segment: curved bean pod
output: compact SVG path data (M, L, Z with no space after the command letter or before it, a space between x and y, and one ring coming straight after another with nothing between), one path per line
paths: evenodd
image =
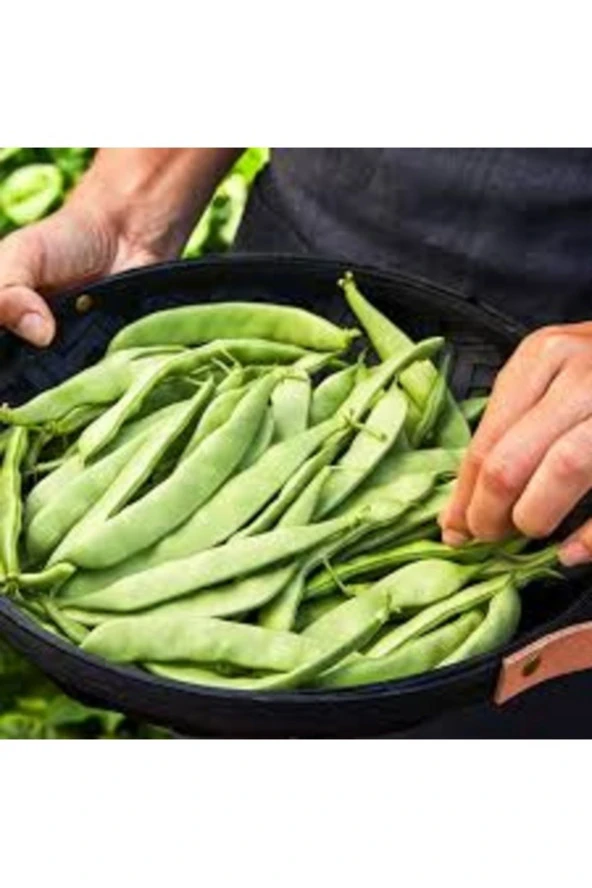
M109 567L130 557L158 541L181 524L221 487L240 462L256 434L268 405L269 397L278 379L277 375L270 374L256 383L240 403L226 424L206 438L190 457L181 462L167 479L113 517L99 525L95 522L88 521L84 532L77 531L75 539L69 545L65 542L54 557L94 570Z
M451 622L420 637L407 642L393 653L382 657L371 657L360 655L317 676L312 683L315 688L350 687L395 680L426 672L436 667L447 654L463 643L479 626L484 618L479 610L472 610L461 615Z
M254 517L284 485L308 457L332 436L339 434L334 423L330 421L273 446L251 467L232 478L182 525L150 549L104 571L79 571L62 591L62 595L69 600L105 587L137 572L211 548L227 540Z
M168 562L124 578L105 588L72 599L78 608L101 611L129 612L145 608L245 575L259 571L276 562L292 559L312 548L318 546L356 526L360 520L358 516L353 519L348 516L308 526L280 529L256 537L231 541L226 546L203 551L191 557Z
M290 671L318 654L321 646L313 640L291 633L274 632L260 627L219 620L214 618L154 613L122 618L104 623L90 632L81 645L83 650L116 662L125 663L149 661L156 662L175 662L192 661L196 663L229 664L247 669L278 671Z
M394 386L380 398L363 427L357 434L349 448L337 464L333 473L328 480L319 504L319 517L327 516L349 498L392 447L402 427L407 409L407 401L399 389Z
M206 305L193 305L156 312L128 325L115 336L109 347L109 353L139 345L157 345L161 343L172 343L185 346L196 345L215 339L252 338L290 344L318 351L339 352L347 348L359 331L341 329L325 319L301 309L282 305L234 302Z
M426 608L418 614L389 633L367 651L367 656L380 657L388 655L410 640L426 633L456 615L487 603L500 592L515 585L516 580L509 573L498 577L481 582Z
M17 577L19 570L18 544L22 523L21 484L21 474L20 467L26 453L28 440L28 433L24 427L16 427L10 431L7 442L0 473L0 568L5 579L13 580Z
M358 365L354 365L335 372L328 377L312 392L310 407L310 425L315 425L332 417L350 395L359 377L360 370Z
M307 429L311 395L311 385L309 375L303 371L295 372L280 382L274 391L271 399L276 441L281 441L300 433Z
M479 655L490 652L502 647L511 640L517 630L521 615L522 607L520 595L515 587L509 586L502 590L490 600L485 618L481 624L440 662L439 666L448 666Z
M358 289L351 273L346 273L340 284L350 307L368 336L380 358L385 360L409 348L412 342L402 331L379 311L371 305ZM400 380L401 385L422 411L439 373L429 360L411 366L401 373ZM441 446L458 447L466 447L470 439L470 430L451 394L447 392L446 409L438 439Z

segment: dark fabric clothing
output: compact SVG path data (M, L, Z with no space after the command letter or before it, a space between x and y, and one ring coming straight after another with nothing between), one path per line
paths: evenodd
M398 270L454 288L457 292L491 304L534 328L550 322L592 319L592 150L438 149L275 149L270 167L260 176L254 187L235 246L236 250L318 255ZM489 703L455 711L399 736L419 738L527 738L531 737L586 738L592 737L592 672L585 672L541 686L500 709Z
M271 165L256 182L238 247L316 254L398 270L449 286L460 293L491 304L530 326L592 317L592 149L273 149ZM256 214L256 232L249 221Z

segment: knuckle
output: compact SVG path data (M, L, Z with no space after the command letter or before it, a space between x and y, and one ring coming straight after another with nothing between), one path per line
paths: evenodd
M518 488L518 484L515 472L510 464L497 458L490 458L485 460L482 466L481 474L482 482L487 489L494 494L504 496L511 496L517 492Z
M571 480L575 479L586 478L590 475L591 470L589 450L586 448L578 446L576 442L566 441L555 446L550 453L550 466L552 475L559 480Z

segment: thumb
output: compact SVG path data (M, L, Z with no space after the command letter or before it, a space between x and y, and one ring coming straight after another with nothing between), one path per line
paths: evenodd
M33 290L26 286L18 284L0 286L0 326L6 328L23 339L38 347L43 347L49 345L55 336L55 322L53 316L44 299Z

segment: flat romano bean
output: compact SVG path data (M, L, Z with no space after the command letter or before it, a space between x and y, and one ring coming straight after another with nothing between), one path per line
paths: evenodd
M402 427L407 407L406 399L394 385L380 399L371 412L363 427L357 434L349 448L336 465L335 470L327 482L320 501L318 514L322 517L328 515L349 498L392 447Z
M27 530L27 549L31 558L39 561L53 552L52 563L68 559L63 556L89 523L105 521L128 501L154 470L169 446L189 423L209 395L206 387L188 402L174 405L173 409L165 408L151 427L138 424L134 434L131 430L120 437L126 442L74 477L71 483L36 513Z
M334 441L329 443L303 463L286 483L278 494L260 514L256 516L254 520L236 534L237 537L250 536L269 530L299 498L308 488L313 481L332 460L339 449L343 435ZM328 476L323 473L322 477L324 482Z
M62 592L68 599L100 589L137 572L211 548L227 540L257 515L310 455L336 434L334 421L329 421L286 441L273 446L251 467L232 478L182 525L153 547L107 570L79 571Z
M281 441L300 433L307 428L311 396L311 385L309 375L303 371L294 370L292 374L283 379L274 390L271 398L274 424L274 440Z
M489 601L486 615L483 621L467 638L463 640L438 663L442 667L458 663L466 659L493 651L502 647L511 640L517 630L521 615L521 599L516 587L508 586L503 589Z
M450 355L447 354L444 359L425 402L419 419L410 436L410 443L413 448L424 446L426 441L430 439L445 406L448 393L447 379L450 363Z
M402 331L379 311L371 305L358 289L351 273L346 273L340 284L350 307L368 336L380 358L386 360L410 347L411 341ZM438 372L429 360L414 364L401 373L400 383L419 408L423 411ZM447 393L446 406L438 441L441 446L456 447L466 447L470 440L470 430L451 394Z
M129 388L118 402L105 412L83 432L78 441L78 450L86 461L106 446L117 434L125 422L137 413L142 403L160 382L167 377L189 372L203 360L199 349L195 351L157 358L144 362L137 362L138 369ZM210 397L214 390L213 383L205 384L201 391L207 390Z
M55 625L60 633L75 644L82 645L89 633L88 629L69 617L63 614L52 599L45 598L42 603L47 614L50 619Z
M15 427L10 432L8 438L0 472L0 569L5 579L14 580L19 572L18 544L22 523L21 484L21 465L26 453L28 440L27 430L23 427Z
M32 426L41 426L65 417L77 408L111 403L121 397L131 383L135 361L144 354L143 350L132 349L119 352L86 369L56 386L41 393L20 407L13 408L5 407L0 409L0 421L9 424Z
M391 613L396 614L419 610L451 596L480 575L483 568L482 563L461 565L449 560L428 558L421 561L411 563L399 568L381 579L374 586L387 594Z
M390 527L382 527L360 540L342 555L348 559L374 550L379 547L392 544L415 529L423 526L436 519L447 502L452 491L452 483L438 485L423 501L418 503ZM377 496L381 487L371 492L373 496ZM404 477L415 478L423 475L409 475ZM356 507L360 505L361 501L355 504Z
M262 607L279 595L295 573L300 569L296 562L273 568L208 589L159 607L159 613L179 613L196 616L230 616L254 610ZM284 526L294 526L307 523L312 516L324 478L320 477L312 482L292 508L284 517ZM82 622L94 625L114 617L108 613L98 615L85 613L77 609L68 608L66 612Z
M131 421L125 425L115 440L96 463L86 466L79 453L75 451L69 456L64 461L58 468L35 485L28 495L25 505L24 520L25 526L29 525L37 514L55 498L63 496L69 484L85 472L92 471L100 460L111 458L118 448L126 446L130 441L144 434L148 430L153 432L156 424L170 417L179 409L179 405L175 403L159 410L150 416ZM96 501L96 495L92 495L92 501Z
M301 602L295 617L293 631L300 632L316 620L333 609L348 600L344 595L338 592L334 592L321 598Z
M339 584L345 584L351 581L378 577L389 570L417 561L422 561L429 558L454 560L463 563L483 560L490 556L495 548L495 544L471 542L460 547L451 547L437 541L425 541L421 540L394 546L359 556L343 563L334 564L330 571L325 570L312 577L307 584L307 596L314 597L329 594L339 588Z
M66 541L59 549L59 558L85 568L97 570L112 566L157 542L180 525L221 487L240 462L256 434L268 405L269 397L278 378L275 374L270 374L256 383L240 403L226 424L206 438L186 460L182 461L167 479L113 517L99 525L94 521L88 520L84 531L75 530L75 538L69 546Z
M505 574L498 577L480 582L426 608L418 614L395 628L367 651L368 656L379 657L386 656L407 642L422 635L445 622L456 615L483 605L487 603L500 592L515 585L518 579L510 574Z
M43 560L55 549L68 533L96 503L142 446L143 440L141 436L129 442L91 466L86 467L79 455L68 461L61 472L56 472L51 484L44 489L42 499L38 496L34 501L36 508L26 505L26 548L29 556L35 563Z
M258 461L258 459L270 448L274 434L275 421L272 409L268 408L265 412L255 436L243 457L238 468L239 472L245 470Z
M222 426L230 417L238 404L247 392L247 386L223 391L218 387L216 396L207 407L185 449L180 460L186 459L207 436Z
M370 595L365 598L353 599L323 616L309 626L302 634L295 637L318 644L319 652L304 659L303 663L290 671L261 677L233 677L218 675L202 668L189 665L146 663L146 668L164 677L197 684L210 684L239 689L264 690L278 690L302 687L310 684L315 677L357 650L380 629L387 617L384 599Z
M444 475L448 473L456 473L466 452L464 449L452 449L434 448L408 452L393 450L389 451L371 474L367 478L362 487L362 492L381 485L388 483L401 475L431 471Z
M458 646L477 629L483 618L478 608L462 614L451 622L406 643L389 655L381 657L371 657L359 655L317 676L313 681L313 686L319 688L348 687L390 681L419 674L434 669L447 654Z
M347 348L359 331L339 328L327 320L302 309L266 303L253 303L233 302L204 305L193 305L156 312L127 326L114 337L109 347L110 352L136 345L153 345L163 343L173 343L186 346L195 345L215 339L226 339L240 337L261 339L294 345L318 351L338 352Z
M81 645L83 650L116 662L127 663L148 661L157 662L178 662L187 661L196 663L229 664L247 669L257 669L277 671L291 671L319 653L322 646L313 638L309 639L293 633L274 632L260 627L205 617L193 617L185 615L161 615L158 611L148 614L122 618L104 623L90 632Z
M134 454L134 458L125 464L112 484L104 490L103 495L86 510L82 518L61 541L51 556L50 564L69 559L66 554L74 550L97 528L105 528L110 520L128 504L161 462L164 456L175 442L202 406L202 399L207 396L207 391L200 391L187 403L177 405L177 410L153 428L152 433L143 436L140 445Z
M258 619L258 624L271 628L291 629L298 604L302 596L302 588L305 581L307 560L302 565L298 563L290 567L290 573L283 575L284 582L280 586L276 595L270 596L266 605L260 612ZM288 527L304 525L308 523L313 519L328 472L326 467L314 477L293 504L285 513L279 523L279 527Z
M358 379L359 371L358 365L353 365L333 373L320 383L312 393L310 407L310 425L315 425L332 417L350 395Z
M129 612L145 608L261 570L277 562L288 561L344 533L360 522L359 516L348 516L308 526L279 529L256 537L231 541L226 546L203 551L191 557L171 561L124 578L105 588L71 599L81 609L121 612Z

